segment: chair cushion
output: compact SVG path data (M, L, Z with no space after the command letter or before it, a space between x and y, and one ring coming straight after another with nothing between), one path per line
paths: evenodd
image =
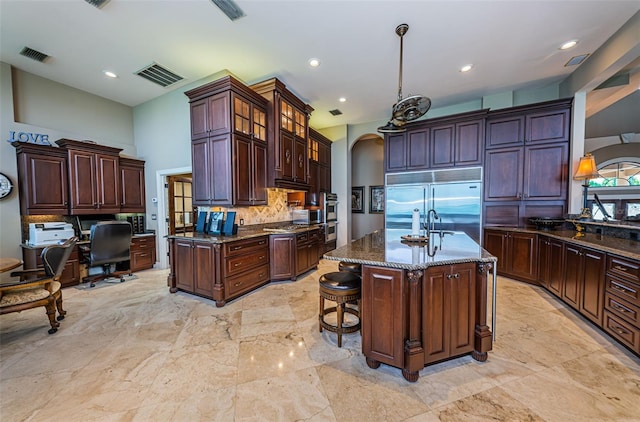
M52 292L43 287L17 288L15 290L5 291L0 299L0 308L28 303L38 301L46 298L60 290L61 284L55 280L52 284Z
M337 290L347 290L351 289L360 288L361 283L361 279L355 274L351 272L342 272L333 272L327 273L321 276L319 281L322 286L326 288Z

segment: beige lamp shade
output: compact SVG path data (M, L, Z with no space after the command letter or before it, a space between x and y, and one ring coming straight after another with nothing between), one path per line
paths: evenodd
M586 180L600 177L596 165L594 158L590 153L586 153L582 158L581 156L577 171L574 175L574 180Z

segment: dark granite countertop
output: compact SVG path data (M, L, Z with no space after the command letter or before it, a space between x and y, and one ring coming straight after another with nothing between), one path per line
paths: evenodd
M273 234L294 234L308 231L319 228L319 225L267 224L269 225L257 225L253 226L239 227L236 235L225 236L191 232L172 235L168 235L167 238L182 239L186 238L191 239L206 241L219 244L257 237L266 236ZM264 229L275 229L278 231L268 230Z
M402 240L401 236L407 234L406 230L392 229L376 231L346 245L325 254L324 258L331 260L336 260L384 267L408 269L408 270L423 269L432 266L471 262L494 262L498 259L490 254L463 232L450 232L442 237L436 234L432 235L428 243L408 242Z
M640 260L640 242L636 240L626 239L594 233L579 233L574 230L548 230L550 231L516 228L506 228L492 227L495 229L510 231L525 232L548 236L578 245L588 247L606 252L633 259Z

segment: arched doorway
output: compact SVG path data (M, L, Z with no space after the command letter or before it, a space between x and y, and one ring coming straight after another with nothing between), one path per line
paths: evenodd
M368 233L384 228L384 149L383 138L376 134L367 134L358 138L351 149L351 239L357 239Z

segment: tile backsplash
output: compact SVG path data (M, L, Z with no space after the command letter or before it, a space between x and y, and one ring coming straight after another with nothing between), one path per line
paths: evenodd
M244 219L244 225L262 224L269 223L283 222L292 220L291 211L293 208L288 206L287 201L287 194L291 190L276 188L267 189L268 195L268 206L229 207L231 208L221 207L199 207L199 211L225 211L236 211L236 224L239 224L240 219Z

